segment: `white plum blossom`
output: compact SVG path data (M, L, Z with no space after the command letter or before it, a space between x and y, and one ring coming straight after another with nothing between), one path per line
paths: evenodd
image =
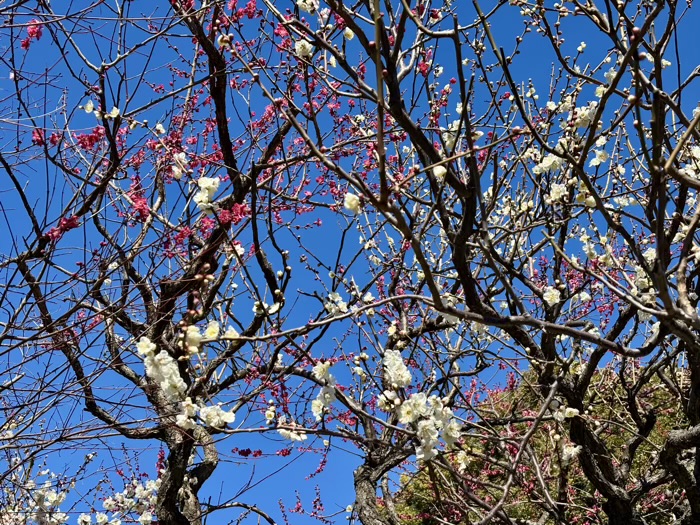
M382 410L386 412L392 412L395 408L401 404L399 399L397 393L391 390L386 390L379 396L378 401L378 407Z
M564 410L564 417L567 419L573 418L579 415L579 410L574 408L568 407L567 406Z
M297 0L297 5L301 11L307 12L311 14L315 14L319 7L319 0Z
M642 255L645 261L649 266L653 266L656 261L658 257L657 251L656 248L652 247L646 250Z
M367 378L367 374L364 369L359 366L357 366L352 369L352 373L356 375L357 375L360 380L361 381L365 381Z
M573 459L579 455L582 449L580 445L576 446L570 445L564 445L562 450L562 454L561 459L562 463L566 465Z
M565 407L553 413L553 418L557 421L562 422L566 420L566 419L570 419L575 417L579 415L579 410L574 408L569 407Z
M588 292L584 291L581 291L581 292L575 295L572 299L579 302L587 302L591 300L591 296Z
M225 49L231 47L232 35L225 34L221 33L217 38L217 42L218 46Z
M416 433L420 440L424 442L433 443L437 444L439 433L434 421L435 420L429 419L418 421Z
M331 386L324 386L319 393L316 399L312 403L312 412L318 422L322 420L324 411L336 400L335 389Z
M419 461L428 461L437 455L437 449L439 434L432 420L428 419L417 422L417 436L420 442L416 447L416 459Z
M219 188L220 182L219 178L203 177L198 178L197 184L200 190L198 192L194 197L194 201L202 211L211 212L212 209L211 202Z
M556 155L552 154L548 154L534 168L533 171L536 174L540 174L548 172L556 171L560 169L564 163L564 159Z
M447 168L446 170L445 166L439 165L441 166L437 166L432 169L433 176L439 181L437 182L443 182L447 173Z
M231 326L227 326L227 327L224 333L224 338L231 339L237 338L241 336L239 333L236 329Z
M556 305L560 301L561 297L559 290L551 286L546 288L543 294L543 300L550 306Z
M269 305L264 302L256 301L253 306L253 312L257 315L262 315L266 314L269 315L273 315L278 312L281 306L280 303L274 303L273 305Z
M187 385L180 375L176 360L164 351L161 351L154 356L146 357L144 361L147 375L159 384L167 398L172 401L180 400L187 389Z
M574 123L575 127L580 128L584 128L588 127L591 123L594 117L597 110L598 102L596 101L591 101L587 106L581 107L577 107L573 112L574 119Z
M423 416L427 415L429 411L427 400L425 393L419 392L411 395L408 399L404 401L399 409L398 416L401 423L406 424L413 423Z
M308 40L302 39L295 42L295 53L298 57L303 58L310 58L313 53L313 46Z
M174 179L180 180L182 176L185 171L186 173L188 160L185 152L180 152L173 155L173 164L171 168L171 172Z
M361 211L361 202L360 198L356 195L352 193L347 192L344 198L344 208L352 213L357 214Z
M342 300L342 298L339 293L335 292L329 293L328 300L324 305L324 307L328 313L332 316L348 312L348 307L346 302Z
M303 432L295 430L291 430L279 428L278 432L282 437L291 441L302 441L306 440L308 436Z
M397 350L386 350L383 358L384 378L385 382L394 389L408 386L411 384L412 378L411 374L404 362L400 352Z
M467 454L464 450L460 450L457 454L455 458L459 472L462 473L465 471L469 463L469 459Z
M453 150L458 138L457 133L460 127L460 120L454 120L448 127L447 129L442 129L441 136L447 151L451 151Z
M211 320L208 324L205 330L204 334L204 338L209 339L214 339L218 337L220 332L220 324L215 320Z
M196 425L194 421L194 418L197 414L199 407L193 403L191 398L187 397L180 403L180 407L183 411L176 416L175 417L175 423L181 428L188 430L193 429Z
M235 413L232 411L224 411L218 404L213 406L201 407L199 410L199 418L206 424L215 428L224 428L229 423L235 422Z
M400 423L407 425L415 425L416 435L419 442L416 446L416 456L419 461L426 461L433 458L436 454L440 435L443 438L447 447L453 447L461 436L462 428L459 422L455 420L451 409L445 405L445 400L433 395L428 398L423 392L413 394L401 404L397 412ZM387 411L391 409L390 404L391 397L385 392L382 396L386 396L384 400L380 399L380 408Z
M194 418L199 408L198 406L193 403L190 397L186 397L184 401L181 402L181 406L182 412L176 416L176 424L183 429L193 429L196 425Z
M605 162L609 159L609 154L604 150L594 150L595 156L589 163L589 167L594 167L599 165Z
M177 426L185 430L192 430L197 426L194 420L185 416L182 414L177 414L176 417L176 422Z
M444 427L443 432L443 437L448 447L453 446L461 436L461 431L462 427L457 421L453 419Z
M202 334L200 332L198 327L193 325L187 325L184 336L184 347L189 355L194 355L198 353L202 338Z
M276 408L275 406L271 401L267 408L265 414L266 421L269 425L270 424L276 419Z
M328 385L335 385L336 381L334 376L330 374L329 370L332 364L329 360L324 362L319 362L313 367L312 372L313 377L317 380L323 382Z
M615 68L610 68L604 75L607 84L611 84L618 72Z
M147 376L159 384L165 395L170 401L181 400L183 395L187 388L186 384L180 375L178 366L176 360L164 351L155 354L157 347L147 337L142 337L137 344L137 350L144 358L144 363Z
M286 425L291 427L291 429L278 428L277 431L282 437L291 441L298 441L298 442L306 440L308 436L303 430L303 427L299 427L294 423L287 424L285 416L280 416L278 420L278 425Z
M353 39L355 35L353 31L350 28L346 27L343 33L344 37L349 41Z
M220 184L220 179L215 177L203 177L198 178L197 184L200 189L208 194L209 199L213 198Z
M568 192L568 187L564 184L552 183L550 190L549 198L551 202L558 202L566 196Z
M155 344L151 342L151 340L147 337L141 337L137 344L136 343L137 352L141 355L145 357L153 354L157 348Z

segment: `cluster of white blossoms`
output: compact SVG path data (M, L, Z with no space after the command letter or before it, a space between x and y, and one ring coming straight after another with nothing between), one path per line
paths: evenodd
M193 355L199 352L202 336L197 326L191 325L187 326L183 335L183 339L179 343L180 347L185 349L189 355Z
M609 154L605 150L599 149L601 150L595 149L597 150L593 150L595 156L589 163L589 167L595 167L600 165L605 162L609 159Z
M385 383L393 389L409 386L413 380L410 372L406 366L399 350L386 350L383 357L384 379Z
M143 356L147 376L159 384L165 396L171 401L179 401L183 399L183 396L188 387L180 375L176 360L163 350L156 354L157 349L155 344L150 341L148 337L142 337L139 341L136 346L138 353Z
M54 485L51 481L47 480L42 486L31 491L31 495L26 503L27 507L22 509L27 517L33 522L44 525L61 525L68 520L68 515L60 511L59 507L64 501L68 492L59 492L54 489ZM28 488L32 489L34 482L30 481ZM13 523L23 523L18 520ZM21 514L15 517L20 519Z
M549 203L558 202L562 200L568 193L568 188L566 184L551 183L549 198L548 196Z
M193 403L190 397L186 397L184 401L181 402L181 408L182 412L176 416L176 424L181 428L188 430L194 429L196 425L194 419L196 416L199 407Z
M424 461L434 458L438 451L440 435L449 448L460 438L461 426L453 416L452 410L444 405L444 400L434 395L429 397L423 392L413 394L401 404L398 410L399 421L406 425L414 424L419 443L416 447L416 456L419 461Z
M571 114L575 128L587 128L591 123L597 110L598 105L598 101L591 101L585 106L575 108Z
M281 428L276 429L282 437L291 441L298 441L298 442L306 440L308 436L304 431L302 427L293 422L287 423L286 417L283 415L278 418L278 425L285 425L290 427L289 429Z
M150 525L154 518L151 510L156 506L158 490L161 484L161 479L149 480L144 484L135 479L122 491L107 498L103 501L103 509L114 514L110 520L105 512L96 512L94 523L98 525L121 525L122 521L119 516L130 522L135 522L129 515L140 514L136 521L141 525ZM94 520L91 514L81 514L77 520L77 525L91 525Z
M596 250L596 246L591 237L586 230L583 230L579 238L582 244L582 248L587 257L591 259L595 259L598 255Z
M215 428L223 428L226 424L231 423L235 420L235 413L232 411L224 411L218 404L213 406L207 406L199 408L199 418L206 424Z
M273 315L278 312L281 307L281 303L275 303L269 306L266 302L255 301L253 305L253 312L257 315Z
M319 7L319 0L297 0L296 3L300 10L312 14L312 15L316 13Z
M378 407L382 410L386 412L390 412L397 407L401 405L401 401L398 396L397 393L391 390L386 390L379 396L378 401Z
M583 448L579 445L576 446L567 444L562 447L561 461L563 465L569 465L570 461L579 455L582 449Z
M324 304L325 309L331 316L335 316L344 313L348 313L348 307L347 303L343 300L340 294L336 292L329 293L328 300Z
M326 410L336 399L335 389L336 379L329 371L331 364L329 361L317 363L312 370L313 377L320 382L326 383L322 387L316 398L311 405L312 412L317 421L321 421Z
M445 152L449 152L453 151L459 138L458 131L460 131L460 119L456 119L449 124L447 128L441 128L441 135L445 148ZM472 132L471 138L475 141L482 137L484 133L480 131L474 130ZM452 90L448 83L443 89L445 91ZM461 125L461 132L465 132L465 126ZM458 112L461 113L461 103L458 107Z
M445 146L446 151L450 152L454 149L458 137L457 133L460 128L460 119L453 121L448 127L447 129L441 127L441 137Z
M220 183L219 178L200 177L197 182L199 189L198 193L194 197L194 201L201 210L208 213L211 212L213 207L211 203L219 187Z
M579 415L579 410L574 408L568 407L563 407L553 413L553 417L556 421L563 422L567 419L571 419Z
M203 339L212 340L216 340L220 334L220 326L219 322L215 320L211 320L207 325L203 334L202 334L197 326L193 325L189 325L184 329L184 333L180 335L180 340L177 345L186 351L188 355L192 356L199 353ZM239 335L233 328L229 327L224 335L234 337Z
M211 427L219 429L223 429L226 425L235 421L235 411L227 411L221 408L220 404L211 406L204 406L200 407L193 402L189 396L181 403L181 413L176 416L176 424L181 428L188 430L194 429L197 425L194 418L199 414L199 419L205 424Z
M312 401L311 410L317 421L321 421L326 410L336 399L335 390L333 386L325 385L321 390L314 401Z
M110 119L114 119L118 117L120 113L120 111L117 107L113 107L109 112L104 112L96 109L92 100L88 100L88 102L83 106L79 106L87 113L93 113L96 118L100 119L105 118Z
M557 155L553 154L547 154L533 169L533 173L538 174L546 173L556 171L560 169L565 162L563 158Z
M180 180L183 174L187 171L187 167L188 161L187 156L185 152L180 152L173 155L173 164L171 168L171 172L174 179Z

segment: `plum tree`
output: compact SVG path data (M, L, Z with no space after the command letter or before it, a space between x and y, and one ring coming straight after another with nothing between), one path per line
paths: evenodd
M403 519L399 507L412 482L445 493L431 519L452 521L451 508L468 524L597 521L613 524L700 523L700 394L698 198L700 166L698 83L693 32L699 19L690 2L673 0L451 1L229 0L47 2L0 2L3 71L0 205L5 226L0 259L0 342L7 381L3 387L3 488L17 510L14 523L153 523L177 525L223 522L357 519L365 525L396 525ZM284 475L330 475L354 488L351 511L312 488L295 498ZM284 488L279 505L255 492L258 485ZM58 473L46 484L35 479L36 464ZM247 474L220 478L234 461Z

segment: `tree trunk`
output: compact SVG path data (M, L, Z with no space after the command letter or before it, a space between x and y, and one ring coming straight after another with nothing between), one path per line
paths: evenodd
M603 503L602 507L608 518L608 525L645 525L644 521L634 509L632 504L628 501L620 499L612 499Z

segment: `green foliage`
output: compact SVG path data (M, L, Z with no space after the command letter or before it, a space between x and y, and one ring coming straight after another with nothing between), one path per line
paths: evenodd
M546 408L542 388L534 382L534 373L525 373L516 388L492 392L479 408L485 419L461 441L457 449L443 461L424 464L414 473L404 475L394 497L397 516L403 525L469 524L471 516L463 510L480 501L491 507L497 502L505 485L510 482L511 488L503 506L510 518L543 524L605 523L607 519L600 508L601 499L582 470L580 452L571 440L572 424L589 425L606 448L613 465L629 467L629 490L641 489L638 507L648 525L669 524L670 515L678 504L677 487L671 483L659 488L650 488L661 481L658 466L658 457L671 429L688 427L679 397L671 388L687 389L688 374L680 369L674 379L639 376L644 370L632 362L623 366L610 367L594 372L582 412L577 414L563 405L556 399ZM645 438L634 419L653 422L653 428ZM570 372L577 379L582 367L575 367Z

